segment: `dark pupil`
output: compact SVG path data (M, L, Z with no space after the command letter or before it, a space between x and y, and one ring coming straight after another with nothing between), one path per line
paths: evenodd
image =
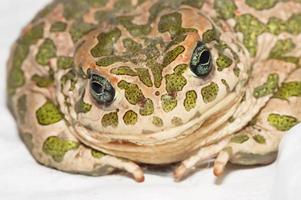
M206 50L202 52L200 59L200 64L204 64L208 63L210 58L210 54L208 50Z
M96 101L97 102L102 105L108 105L112 103L114 99L115 95L115 90L112 85L108 82L108 80L101 76L97 74L91 74L90 79L90 92L92 96Z
M103 92L103 88L101 84L100 86L100 84L96 82L92 82L91 85L91 89L97 94L101 94Z
M209 75L212 69L211 57L211 53L210 52L205 45L201 42L199 42L193 53L190 65L191 71L199 77L203 77Z

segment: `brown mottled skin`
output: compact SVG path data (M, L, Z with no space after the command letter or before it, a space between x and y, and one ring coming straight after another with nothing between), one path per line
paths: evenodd
M245 0L169 0L56 0L40 12L29 25L27 25L13 47L8 66L7 92L9 106L16 119L22 138L37 161L43 164L63 171L93 175L105 175L118 169L130 172L137 181L144 181L144 173L139 163L156 165L179 163L174 173L175 179L180 180L186 176L195 165L215 157L214 172L219 177L228 162L245 165L266 164L275 160L279 143L285 132L300 122L301 118L301 45L301 2L297 0L293 1L267 0L257 1Z

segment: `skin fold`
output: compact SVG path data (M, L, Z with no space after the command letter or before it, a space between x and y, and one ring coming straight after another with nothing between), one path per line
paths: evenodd
M56 0L40 11L36 16L23 30L19 38L13 46L8 64L7 77L7 92L8 104L17 122L21 137L33 156L39 163L63 171L97 176L109 174L117 170L129 172L138 183L144 181L144 173L139 164L160 165L178 163L174 173L175 180L181 180L189 174L195 166L210 159L214 159L214 175L221 176L228 162L243 165L269 164L275 160L279 144L284 134L301 121L301 2L297 0L169 0Z

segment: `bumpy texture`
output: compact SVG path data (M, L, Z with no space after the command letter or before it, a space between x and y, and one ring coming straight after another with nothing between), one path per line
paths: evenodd
M132 174L137 181L143 181L143 172L137 163L155 164L165 164L181 162L174 172L175 180L181 180L196 164L215 157L214 174L221 175L227 162L246 165L271 163L275 158L279 143L284 133L300 122L301 118L301 2L297 0L247 0L241 1L225 0L55 0L40 12L24 30L12 49L8 65L7 94L9 107L16 118L23 140L35 158L42 164L65 171L93 175L104 175L112 172L116 169L124 170Z

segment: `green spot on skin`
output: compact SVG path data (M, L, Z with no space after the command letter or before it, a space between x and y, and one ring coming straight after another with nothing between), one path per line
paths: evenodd
M92 149L91 152L91 154L94 158L99 159L105 156L105 154L99 151Z
M154 116L152 122L156 127L163 127L163 120L159 117Z
M27 57L29 53L29 48L32 44L36 44L38 40L42 38L43 37L44 29L44 23L40 23L40 24L34 26L23 35L17 42L16 48L14 50L12 58L13 58L12 63L11 69L9 70L8 77L7 90L8 88L8 95L10 95L14 94L16 89L24 85L25 81L24 73L21 68L23 63Z
M66 81L71 81L71 86L70 91L72 91L75 87L75 85L77 81L76 74L75 70L70 70L70 71L63 76L62 76L61 80L61 84L64 85L68 82Z
M153 114L154 110L154 108L153 101L150 99L148 97L144 103L142 103L139 113L143 116L149 116L149 115Z
M27 97L26 95L22 95L18 100L17 105L17 110L19 118L22 123L24 123L25 115L26 117L27 107Z
M76 113L85 113L89 112L92 108L92 105L84 102L83 97L75 104L75 109Z
M190 90L192 91L188 91L186 94L186 97L184 101L184 106L186 110L186 111L190 112L189 111L195 108L196 104L197 97L197 93L193 90Z
M174 40L170 41L166 47L166 50L168 50L175 45L177 45L184 41L186 41L184 40L188 37L187 36L186 34L179 34L181 35L177 35L172 39Z
M245 135L236 135L238 136L234 136L231 140L232 143L236 143L241 144L249 140L249 136Z
M214 3L214 8L217 12L220 18L225 19L229 19L235 17L235 12L237 8L234 1L232 0L226 0L228 1L222 0L215 0Z
M286 30L289 34L290 33L294 35L297 35L301 33L301 14L299 13L297 14L295 14L290 17L286 23Z
M253 135L253 139L258 143L261 144L265 144L266 143L266 139L261 135L255 135L254 137Z
M232 50L231 49L229 46L230 45L228 45L224 42L219 40L220 41L216 41L218 42L214 44L214 46L218 51L221 55L226 49ZM234 54L236 52L230 51Z
M39 41L38 40L43 38L44 32L44 23L41 23L34 26L27 32L18 40L18 44L22 44L27 46L28 47L33 44L35 44Z
M281 58L286 55L285 54L289 52L295 48L295 44L293 43L292 39L288 39L284 40L281 40L277 41L275 45L271 51L270 56L272 58Z
M255 56L257 51L257 37L266 31L266 29L265 25L252 15L250 14L246 14L239 16L237 20L237 24L235 26L235 31L242 32L244 36L243 41L244 44L249 51L252 56Z
M33 75L31 80L35 82L37 86L42 88L46 88L53 84L54 82L54 80L52 76L45 76Z
M143 25L139 25L135 24L132 22L132 18L126 17L122 17L119 21L127 30L133 37L141 37L145 36L149 34L151 30L151 26L147 25L149 24Z
M255 8L257 10L261 10L273 8L279 1L280 0L246 0L245 3L251 7Z
M159 32L162 33L169 32L172 37L173 40L177 40L178 41L173 43L177 43L182 40L183 42L183 37L189 32L193 32L197 30L193 29L186 29L182 27L182 17L180 13L176 12L173 13L165 15L163 15L160 19L158 27Z
M286 54L293 50L296 46L292 40L293 39L287 39L285 40L281 40L277 41L275 45L272 49L269 56L271 58L283 60L288 62L292 61L294 63L298 64L299 60L299 58L297 58L286 56Z
M208 30L204 33L202 37L202 41L205 43L209 43L213 41L219 41L220 35L218 31L214 28L209 30Z
M276 35L278 35L283 32L287 32L293 34L293 35L297 35L301 33L301 14L294 14L286 21L284 21L278 18L274 17L270 18L270 19L267 25L268 31Z
M87 10L86 6L84 2L85 1L72 0L67 4L68 3L64 3L64 14L63 12L64 17L68 20L81 18ZM82 6L82 10L81 8Z
M301 95L301 82L294 81L292 82L286 82L282 84L280 88L274 96L276 98L285 99L283 100L288 100L289 97L300 97Z
M210 85L203 87L201 91L202 96L205 103L209 103L215 100L217 96L219 91L219 87L216 83L212 82L211 81Z
M137 74L141 82L148 87L152 87L153 85L150 75L149 70L145 68L136 68Z
M89 5L90 8L92 6L97 7L101 7L105 6L108 2L108 0L82 0L85 2Z
M65 140L55 136L50 136L52 137L47 138L42 147L44 153L52 157L54 161L58 162L62 162L66 153L71 150L74 150L78 148L79 147L79 143L73 141Z
M162 107L165 112L171 112L177 105L177 100L172 96L165 94L167 95L162 95L161 98L162 103Z
M240 68L236 67L233 69L233 71L236 77L239 77L240 73Z
M129 83L123 80L119 82L118 85L119 88L125 90L125 96L129 103L133 105L135 105L142 102L145 98L142 92L139 88L138 85Z
M224 85L226 88L227 92L230 92L230 87L226 80L225 79L221 79L221 81Z
M182 17L180 13L175 12L175 13L168 14L161 17L159 23L158 28L160 33L168 32L172 35L176 35L180 30L181 32L182 26L181 28L182 22Z
M165 8L166 8L166 4L164 4L169 2L167 1L163 1L165 2L160 1L158 2L153 4L151 8L149 10L149 23L152 23L156 18L161 11Z
M286 27L286 24L281 19L273 17L271 17L268 22L267 25L267 27L268 31L275 35L281 34L280 33L285 31Z
M138 43L132 39L131 38L127 38L123 40L123 44L127 51L127 52L131 52L131 53L135 54L142 50L142 45Z
M113 74L118 75L124 75L133 76L137 76L137 73L129 67L127 66L120 66L122 67L112 68L110 72Z
M119 39L121 35L121 31L117 28L116 28L111 31L106 33L102 33L97 37L98 41L98 43L93 49L92 47L91 53L93 57L109 56L113 54L114 50L114 43Z
M36 111L36 116L39 123L39 124L44 126L53 124L58 122L62 120L63 119L63 115L60 111L58 107L52 102L50 101L48 101Z
M268 77L267 81L262 85L255 88L253 94L253 95L255 98L259 98L275 93L278 88L279 77L278 74L270 74Z
M105 57L101 59L96 62L96 65L103 67L106 67L111 65L115 63L122 62L126 61L121 57L117 56L111 56L109 57Z
M252 118L250 122L249 120L248 126L255 126L257 124L258 120L258 114Z
M171 121L172 124L176 126L179 126L183 124L183 122L181 118L177 117L173 117Z
M270 125L277 129L279 131L287 131L291 129L293 127L299 123L297 119L298 118L296 118L292 116L284 115L274 114L270 114L268 117L267 121L268 121Z
M132 5L132 1L130 0L119 0L114 4L114 8L119 11L121 10L122 11L127 10L125 11L129 11L133 9L135 7Z
M163 61L163 65L164 67L167 66L175 60L176 60L177 57L185 51L185 48L183 46L179 46L174 49L166 53L166 54Z
M66 29L67 28L67 24L63 22L57 21L59 22L55 22L54 25L53 23L50 29L50 32L64 32Z
M57 63L57 67L60 69L67 69L72 68L72 67L74 63L73 62L73 58L71 57L60 56L59 58L58 56Z
M220 54L216 61L216 63L218 67L218 69L217 67L218 71L222 71L227 68L231 66L233 62L233 60L225 55L221 54Z
M187 83L186 77L182 76L185 71L186 70L188 66L185 64L181 64L183 65L179 65L174 69L174 73L165 76L166 84L166 90L168 94L172 94L182 90Z
M42 44L40 47L38 52L36 56L36 60L38 64L45 66L49 64L50 59L56 57L56 47L54 43L51 39L47 38Z
M235 121L235 117L231 116L228 120L229 123L233 123Z
M97 11L94 16L96 21L98 21L100 23L104 22L108 20L112 17L112 13L110 11L106 11L100 10L102 11Z
M110 112L112 113L105 114L102 119L101 122L103 126L103 127L107 127L112 126L110 127L116 128L118 125L118 116L117 112Z
M135 111L129 110L131 111L127 111L123 117L124 123L127 125L134 125L136 124L138 120L138 116L137 113L133 112Z
M62 1L64 8L64 12L63 14L64 16L67 20L76 19L82 18L84 14L88 12L91 7L100 7L105 6L105 5L107 2L107 0L69 0L67 1Z
M151 70L154 80L154 84L156 88L158 88L161 86L162 78L163 80L162 73L164 67L160 64L153 60L149 60L147 63L147 65Z
M182 3L183 5L187 5L197 8L201 8L204 2L204 0L183 0Z
M69 31L72 39L74 43L78 42L85 34L91 31L94 27L92 24L88 24L81 21L81 20L79 21L75 21L71 26Z
M243 33L244 37L243 41L245 46L246 46L252 56L256 55L257 49L257 37L260 35L265 32L269 32L273 34L277 35L283 32L286 32L295 35L297 35L301 33L301 14L295 14L291 16L288 20L284 21L278 18L272 17L269 20L267 24L264 24L252 15L250 14L245 14L238 17L237 23L235 27L235 31L238 31Z
M22 70L18 68L12 68L9 73L8 80L8 91L9 95L12 95L18 87L20 87L24 85L25 81L24 73L23 70Z

